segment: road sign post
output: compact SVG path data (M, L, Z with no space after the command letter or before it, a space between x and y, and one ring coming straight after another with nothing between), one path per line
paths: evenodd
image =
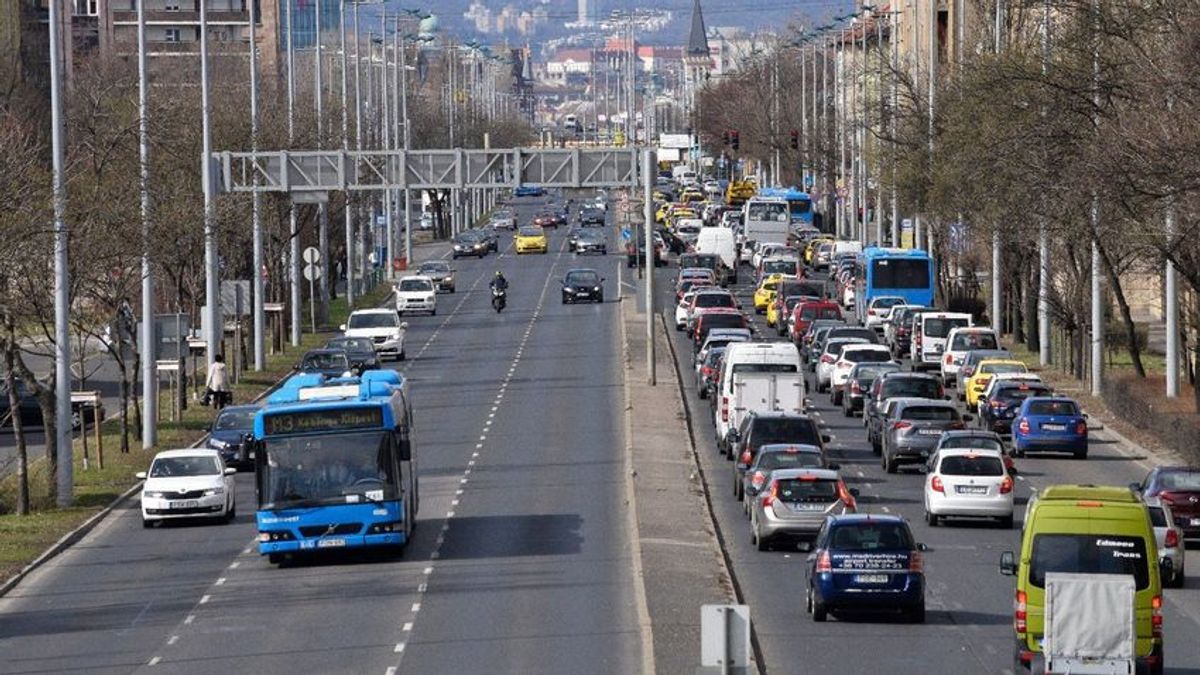
M315 298L314 294L316 281L321 278L321 268L316 264L312 262L308 262L304 268L303 273L309 284L310 297L309 295L311 332L316 333L315 308ZM307 250L315 251L317 249L311 248Z
M701 666L697 672L701 673L742 674L750 672L750 626L749 607L745 605L702 605L701 638Z

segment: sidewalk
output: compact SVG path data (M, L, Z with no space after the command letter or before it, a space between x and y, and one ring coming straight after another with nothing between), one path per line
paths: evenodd
M734 603L733 587L718 544L695 459L667 334L659 322L656 332L656 364L657 386L649 386L646 364L646 313L638 313L635 299L627 295L621 301L622 336L624 340L624 362L628 461L631 467L636 522L634 552L639 558L653 640L654 671L664 673L694 673L700 662L700 631L701 605Z

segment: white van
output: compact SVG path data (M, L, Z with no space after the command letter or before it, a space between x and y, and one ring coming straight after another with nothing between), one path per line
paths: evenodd
M947 336L946 344L941 363L941 375L946 387L956 386L958 372L968 351L983 349L990 350L999 350L999 336L996 331L988 327L959 327L952 330Z
M973 326L973 317L970 313L924 312L918 316L914 322L914 329L911 344L911 356L915 367L939 367L945 350L947 337L953 329Z
M863 250L863 246L860 241L842 240L833 241L833 247L829 255L832 261L838 254L847 253L857 253L861 254Z
M700 229L693 247L696 253L713 254L718 256L727 269L727 282L732 283L737 283L737 265L735 239L732 230L724 228L716 228L709 227Z
M723 365L719 381L721 387L717 395L714 417L718 442L723 454L726 450L728 432L736 428L746 414L756 411L744 401L739 401L735 394L734 375L741 373L776 373L789 377L786 383L777 380L772 386L776 392L785 387L798 387L801 408L804 391L804 387L799 353L795 345L790 342L743 342L728 344L723 359ZM773 406L767 409L777 409Z

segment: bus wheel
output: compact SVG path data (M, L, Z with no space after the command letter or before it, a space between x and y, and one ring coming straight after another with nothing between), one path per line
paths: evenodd
M284 561L284 554L273 553L268 555L268 559L269 563L277 565L282 565Z

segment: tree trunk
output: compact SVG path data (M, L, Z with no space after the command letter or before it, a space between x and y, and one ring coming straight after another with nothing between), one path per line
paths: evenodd
M52 377L37 397L43 416L43 432L45 444L45 457L47 468L47 488L48 504L53 505L57 503L58 488L57 483L58 468L57 445L56 390L56 381Z
M6 336L4 343L5 377L5 385L7 389L16 451L16 471L18 486L16 509L17 515L29 515L30 509L27 451L20 411L20 402L16 387L15 368L15 352L17 348L14 323L6 316L5 326Z
M128 365L125 359L121 357L118 361L121 376L120 385L120 413L121 435L120 451L123 453L129 453L129 422L128 415L130 392L130 387L128 369ZM100 424L98 419L95 424Z
M1024 266L1024 287L1027 291L1023 297L1025 304L1024 317L1025 345L1030 352L1039 352L1041 347L1039 340L1040 335L1038 322L1039 318L1037 309L1039 289L1039 272L1038 267L1028 262L1028 257L1026 257L1027 262Z

